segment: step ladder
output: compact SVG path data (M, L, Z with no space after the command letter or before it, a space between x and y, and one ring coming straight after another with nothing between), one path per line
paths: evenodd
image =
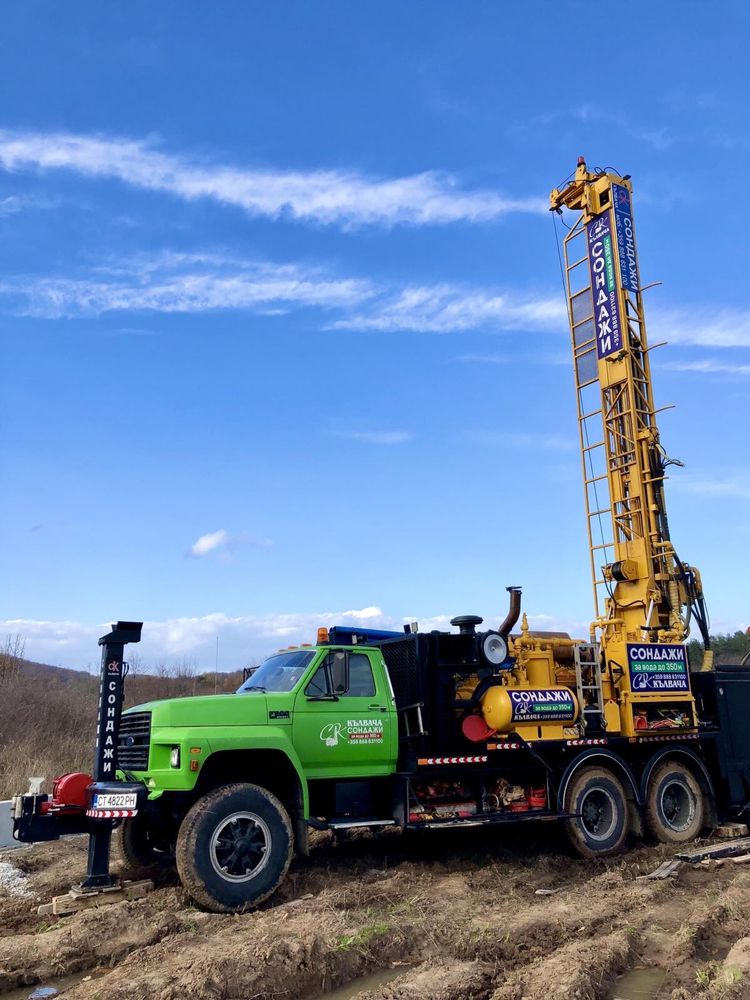
M592 714L597 713L604 727L604 706L600 667L600 643L582 643L574 645L574 659L576 679L576 690L581 712L578 725L582 736L585 732L588 724L586 713Z

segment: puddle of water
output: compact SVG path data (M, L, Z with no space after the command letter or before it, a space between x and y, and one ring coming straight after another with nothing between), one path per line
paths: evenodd
M644 968L632 970L617 979L607 996L607 1000L656 1000L666 977L666 971L658 968Z
M48 982L25 986L2 994L2 1000L28 1000L32 998L41 1000L55 996L64 996L65 992L81 982L87 977L98 978L105 973L97 973L90 970L83 970L77 973ZM56 993L47 993L42 991L52 988Z
M324 995L326 1000L350 1000L362 991L373 990L393 980L406 971L405 967L390 969L382 969L358 978Z

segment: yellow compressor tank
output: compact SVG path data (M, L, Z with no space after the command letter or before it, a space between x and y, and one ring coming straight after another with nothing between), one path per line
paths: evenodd
M579 710L577 699L569 688L560 686L541 688L510 687L497 685L489 688L481 700L482 714L488 726L497 732L507 732L513 730L522 730L524 726L538 727L547 725L570 726L578 720Z

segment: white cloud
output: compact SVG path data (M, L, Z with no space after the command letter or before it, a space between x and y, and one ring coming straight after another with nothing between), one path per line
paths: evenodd
M380 445L396 445L404 443L413 439L414 435L410 432L401 430L396 430L392 431L342 431L336 432L336 436L365 443Z
M144 623L142 642L137 649L144 670L156 663L191 658L200 669L212 670L216 651L216 637L220 639L220 669L231 670L274 651L277 647L302 642L314 642L318 627L332 625L361 626L402 631L404 623L417 620L423 633L434 629L449 630L452 613L421 617L417 614L396 616L375 605L340 611L296 612L253 616L245 615L234 616L219 612L193 617L180 617ZM20 634L26 640L26 655L29 659L78 668L98 669L99 657L97 638L109 630L113 618L103 623L86 624L77 622L24 619L0 621L0 636ZM571 622L543 614L529 613L532 628L568 631L575 635L586 635L588 628L587 623ZM493 609L484 615L488 627L499 622L502 615Z
M520 329L563 332L567 322L564 303L556 298L448 284L410 286L400 290L365 279L339 277L321 267L305 264L283 264L235 257L213 252L178 253L167 251L102 263L79 276L53 277L21 277L0 282L0 297L14 314L51 319L144 311L168 313L196 313L233 309L272 317L298 308L314 308L337 312L342 316L327 323L329 329L449 333L477 329L488 330Z
M216 254L177 254L168 252L149 256L134 257L106 266L100 266L81 277L46 278L24 277L0 283L0 293L16 314L53 319L63 317L96 316L109 312L129 312L196 313L226 309L244 310L260 314L279 314L294 308L342 309L358 306L375 293L368 281L356 279L338 279L316 267L233 258Z
M505 366L523 364L554 366L572 366L572 354L558 353L517 354L510 352L503 353L483 353L467 354L456 357L454 360L462 363Z
M750 500L750 469L742 468L734 469L721 469L692 473L686 473L670 482L670 487L711 498L734 498Z
M201 535L192 545L189 551L192 556L201 557L206 555L228 545L232 539L230 535L224 528L219 530Z
M513 212L542 213L548 209L543 197L511 198L489 190L462 190L452 175L430 171L391 179L372 178L352 170L288 171L227 166L160 152L153 142L124 138L56 133L13 132L0 131L0 165L9 171L66 169L87 177L116 179L135 187L167 193L186 200L206 198L242 209L252 215L346 225L403 223L416 225L491 221Z
M214 553L228 553L242 544L248 544L262 548L271 548L272 542L268 539L258 539L251 536L246 532L231 533L224 529L220 529L201 535L189 548L188 555L199 558Z
M465 432L462 436L467 440L490 447L501 447L519 449L527 449L531 452L540 449L559 451L568 451L578 448L577 443L567 436L554 434L529 432L497 431L475 430Z
M18 213L22 209L21 200L15 196L8 196L0 200L0 217Z
M270 317L309 307L335 314L325 321L325 328L364 331L458 333L472 330L491 332L528 330L568 337L566 307L560 296L497 288L444 283L396 287L365 278L340 276L328 268L307 263L278 263L211 251L178 252L164 251L102 262L64 277L19 276L0 281L0 300L8 313L49 319L97 316L108 313L201 313L222 310L236 310ZM662 338L678 344L716 348L750 347L750 309L716 310L704 305L679 310L657 309L649 312L652 344ZM567 353L558 351L512 356L497 352L462 355L460 361L495 364L518 363L569 364ZM687 370L720 371L705 361ZM141 326L125 326L121 332L142 333ZM747 374L746 368L738 365L737 374Z
M679 309L658 308L648 311L647 316L651 343L664 339L674 344L687 344L715 348L750 347L750 309L734 308L721 309L697 304L689 308Z
M739 376L750 376L750 364L745 363L735 364L720 361L714 358L702 359L704 360L667 362L661 365L662 368L674 371Z
M335 322L333 326L339 328L393 332L399 331L454 332L472 329L504 329L508 328L558 330L567 324L565 304L558 298L540 297L524 297L483 289L474 289L448 284L407 287L392 297L373 302L368 309Z

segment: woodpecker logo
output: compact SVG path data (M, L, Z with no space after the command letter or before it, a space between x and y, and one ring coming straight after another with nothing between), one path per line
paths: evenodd
M107 671L108 675L112 675L119 676L120 672L120 662L116 660L113 660L108 663L107 667Z

